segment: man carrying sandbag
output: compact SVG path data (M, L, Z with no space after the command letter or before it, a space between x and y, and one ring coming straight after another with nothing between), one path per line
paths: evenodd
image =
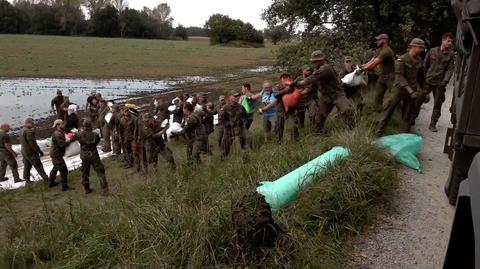
M361 92L361 86L350 86L345 84L341 85L343 86L345 93L346 97L352 101L356 109L357 115L361 115L363 108L363 98ZM345 67L343 69L338 76L343 77L346 75L355 71L353 67L352 58L353 57L347 56L346 56L344 60L343 66Z
M300 87L303 88L302 95L305 95L305 89L312 85L316 84L320 92L319 104L315 116L315 121L314 134L322 134L325 122L333 108L336 107L341 116L350 128L355 128L354 109L352 103L345 95L344 91L340 83L336 72L331 65L327 64L325 60L325 56L323 52L318 50L311 53L311 61L315 70L312 75L302 80L293 82L288 88Z
M23 174L23 178L27 183L31 183L30 178L30 173L32 166L36 169L38 173L46 184L48 181L48 177L41 162L40 158L44 156L43 152L37 144L34 126L34 122L32 118L27 118L23 127L19 134L19 138L21 146L21 150L24 164Z
M393 51L389 45L389 36L386 34L381 34L375 37L378 49L376 55L368 63L364 64L360 67L363 71L369 71L373 70L379 65L379 77L376 83L375 106L375 111L380 113L383 109L383 105L385 93L391 89L394 78L395 64L395 55Z
M425 50L425 43L422 39L414 38L409 45L408 52L399 57L395 63L395 80L391 98L386 108L378 129L378 134L381 135L385 132L385 129L389 122L398 104L403 100L404 109L402 117L401 132L410 133L411 126L416 117L416 109L417 103L424 94L425 82L424 70L422 60L419 56Z
M62 191L67 191L73 189L68 186L68 170L65 162L63 158L67 147L71 141L66 141L64 127L64 122L60 119L55 120L52 128L55 129L52 135L52 146L50 150L50 156L52 161L53 167L51 171L49 176L50 182L50 187L54 187L59 184L55 182L56 178L57 172L60 172L62 188Z

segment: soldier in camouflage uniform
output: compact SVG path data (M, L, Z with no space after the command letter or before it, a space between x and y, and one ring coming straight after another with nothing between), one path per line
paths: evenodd
M64 97L61 90L57 90L57 95L51 101L51 112L57 115L57 119L64 119L62 118L64 115L61 110L61 106L64 100Z
M30 183L30 173L32 166L36 169L38 173L44 181L44 182L48 182L48 177L44 170L40 157L44 157L44 154L38 145L36 139L34 126L34 122L32 118L27 118L23 127L19 134L19 138L21 146L21 150L24 164L23 179L28 183Z
M63 158L65 154L66 148L70 143L70 141L66 141L64 129L64 122L59 119L55 121L53 127L51 127L55 129L52 135L52 145L50 151L50 156L52 161L53 167L51 171L49 176L50 182L50 187L54 187L59 184L55 182L56 178L57 172L60 172L62 188L62 191L66 191L71 189L68 185L68 170L65 162Z
M355 128L354 110L352 102L346 97L343 89L340 84L336 71L329 64L325 63L325 56L322 51L318 50L313 52L310 59L314 67L314 73L303 80L292 83L289 88L298 86L305 89L301 93L305 95L306 88L316 85L320 92L319 104L316 112L315 119L314 134L322 134L325 122L333 108L336 107L339 113L350 128Z
M135 125L136 119L130 112L128 108L124 108L122 116L120 120L120 138L122 146L125 166L125 168L132 168L134 164L133 159L133 151L132 147L134 140Z
M345 93L346 97L352 101L356 109L357 115L361 115L363 108L363 98L361 92L361 86L356 86L354 87L343 84L343 86ZM342 71L340 72L339 77L341 78L348 74L353 72L354 70L352 61L352 57L348 56L346 56L344 60L344 67Z
M386 34L381 34L375 37L376 43L379 48L375 57L374 57L367 63L361 66L362 71L369 71L373 70L379 65L379 77L376 83L375 108L376 112L381 112L383 109L383 104L385 93L391 89L394 78L395 64L395 55L389 45L389 36Z
M10 126L5 123L0 124L0 182L8 180L5 176L6 172L7 165L10 166L15 183L18 183L22 181L19 176L18 171L18 165L16 159L17 155L12 149L9 135L8 134L10 130Z
M203 118L203 112L194 112L194 108L192 104L186 102L183 107L184 115L185 118L184 123L183 131L186 137L187 147L187 159L189 164L195 163L199 164L201 162L200 158L200 154L206 151L207 137L205 127L202 122Z
M314 118L316 107L318 103L318 90L315 85L304 90L304 94L296 110L296 114L298 119L298 124L299 128L304 128L305 124L305 119L307 112L309 119L310 127L312 127L314 123ZM309 76L313 73L313 68L305 64L302 68L302 76L296 79L299 80L303 79Z
M288 124L290 125L289 130L291 138L295 139L299 139L299 118L297 114L298 108L290 108L287 113L283 104L282 95L293 92L293 88L288 87L285 83L291 82L293 80L289 74L282 74L280 77L281 82L276 88L275 96L277 100L276 108L277 112L277 143L281 144L283 140L285 130L287 121L291 123ZM301 106L300 109L304 109Z
M146 133L145 135L144 121L141 114L135 121L135 129L133 143L133 153L134 165L137 172L143 172L148 173L148 165L145 144L144 145Z
M121 126L120 126L122 115L117 104L113 104L112 109L112 117L108 125L109 130L112 137L113 151L114 155L118 155L117 156L121 154L122 145L121 140L121 130L120 132Z
M222 111L224 107L226 104L226 98L224 95L220 95L222 96L219 96L219 101L217 105L216 111L218 116L218 122L217 126L218 136L217 144L218 142L218 147L222 148L222 143L225 127L225 121L222 117L222 115L225 115Z
M92 192L89 179L90 175L90 168L92 167L95 171L99 180L102 191L102 195L108 195L108 185L106 179L104 166L100 158L97 150L97 146L101 140L97 133L93 132L92 127L92 123L87 118L83 122L83 129L76 135L75 139L79 142L81 147L80 156L82 163L82 184L84 188L86 195Z
M163 136L165 129L161 127L161 123L157 120L155 120L153 116L147 113L142 116L143 122L143 132L145 135L144 141L144 145L146 156L146 164L153 164L156 169L158 162L158 156L159 154L169 163L171 167L175 169L175 163L172 151L166 146L164 141Z
M383 117L379 125L378 134L380 135L384 133L386 127L398 104L402 101L404 102L404 110L402 114L402 121L401 132L410 132L412 122L415 120L417 103L424 93L425 85L425 81L424 70L422 60L419 56L425 48L425 42L419 38L414 38L409 45L408 52L399 57L396 61L395 66L395 78L392 96L386 108L385 108Z
M451 33L447 33L442 36L442 42L440 47L436 47L429 50L424 61L426 76L426 87L425 92L427 96L431 92L433 92L434 100L434 105L431 118L431 122L428 128L433 132L438 132L436 125L441 115L441 107L445 100L445 96L446 86L449 82L453 74L454 68L454 54L452 48L453 37ZM419 113L422 102L419 102L417 109ZM426 96L422 97L421 101L425 100Z
M224 125L224 132L222 140L222 157L225 157L229 155L231 147L236 137L240 138L239 139L240 147L244 150L246 143L246 133L244 125L244 121L247 114L244 107L239 104L238 102L241 95L240 92L232 91L228 101L219 114L219 118L222 118Z

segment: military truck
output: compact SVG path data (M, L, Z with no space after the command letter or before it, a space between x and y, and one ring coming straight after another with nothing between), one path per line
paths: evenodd
M457 54L455 64L456 66L454 76L454 93L451 111L451 120L453 127L448 129L445 146L445 153L448 153L451 160L451 166L449 176L445 186L445 191L451 204L455 205L461 181L467 178L468 171L474 157L480 150L480 40L480 0L452 0L452 5L455 14L458 20L456 42L457 40Z

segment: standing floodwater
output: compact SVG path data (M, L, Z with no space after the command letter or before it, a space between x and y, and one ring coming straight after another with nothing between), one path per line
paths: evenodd
M5 79L0 79L0 122L9 122L13 128L20 127L24 118L31 117L37 120L49 117L51 100L56 94L56 90L62 90L64 96L69 96L71 102L75 103L84 109L87 97L92 90L101 93L104 98L108 100L116 100L123 101L137 96L141 96L145 94L152 94L170 89L179 84L214 80L212 78L206 77L192 76L169 80L145 80L123 79L100 80L78 79L55 79L33 78Z

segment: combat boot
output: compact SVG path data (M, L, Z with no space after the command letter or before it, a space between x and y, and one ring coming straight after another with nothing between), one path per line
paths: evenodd
M90 188L90 184L88 183L84 183L83 185L85 192L85 194L89 194L93 192L93 189Z
M436 125L437 121L432 120L429 126L429 130L433 132L438 132L438 128L437 130Z

